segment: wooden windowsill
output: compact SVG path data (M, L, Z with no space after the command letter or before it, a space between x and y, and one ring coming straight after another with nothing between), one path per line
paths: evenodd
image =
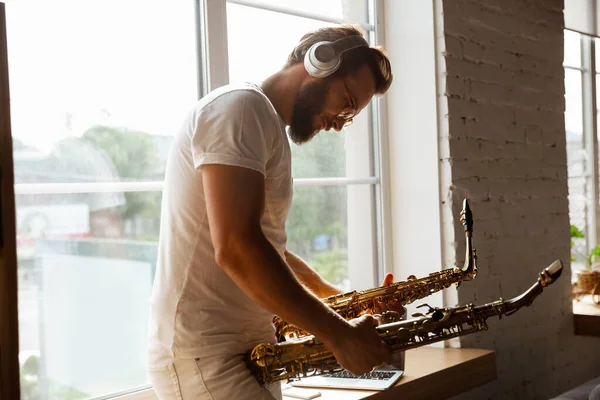
M360 399L377 400L406 399L434 400L445 399L462 393L496 379L496 364L495 353L491 350L463 348L442 348L427 346L407 351L406 356L405 374L395 386L388 390L379 392L373 391L333 389L317 389L322 394L314 400L356 400ZM116 397L111 400L158 400L153 391L148 389L132 394ZM294 400L285 395L283 400Z
M600 306L593 303L590 294L582 297L579 301L574 300L573 303L574 330L576 335L591 336L600 336Z
M360 399L377 400L406 399L445 399L462 393L496 379L496 363L495 354L492 350L461 348L449 348L423 347L407 351L406 356L405 374L396 385L388 390L379 392L374 391L358 390L330 389L317 388L322 394L314 400L356 400ZM292 398L284 396L284 400L291 400Z

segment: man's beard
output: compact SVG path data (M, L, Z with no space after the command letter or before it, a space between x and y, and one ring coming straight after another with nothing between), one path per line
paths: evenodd
M295 100L288 132L290 137L294 143L301 144L309 142L320 130L313 128L313 117L320 114L324 107L328 86L325 81L317 81L308 84L300 90Z

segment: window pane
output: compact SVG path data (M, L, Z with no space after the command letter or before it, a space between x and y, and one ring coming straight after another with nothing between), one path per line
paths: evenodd
M566 104L565 117L568 167L569 207L570 223L575 226L583 232L587 231L587 206L588 202L586 186L590 183L586 166L587 158L583 134L582 105L582 72L575 70L565 69L565 98ZM585 259L586 247L586 240L573 239L572 255L575 259L574 266Z
M23 398L32 400L59 399L80 399L109 394L147 384L145 372L145 342L148 311L147 302L150 295L157 254L160 192L65 195L16 195L19 290L19 312L20 350ZM154 212L132 218L126 218L126 206L136 202L136 197L153 203Z
M304 34L318 28L333 25L317 21L234 4L227 4L228 36L228 50L230 82L248 81L258 83L282 68L288 56ZM320 133L310 142L301 146L292 145L293 159L293 174L295 178L341 177L362 178L372 176L370 136L371 129L369 119L371 108L367 107L355 119L352 125L344 129L341 134L334 131ZM252 30L247 29L247 20L254 20ZM268 45L258 45L268 36Z
M288 56L305 33L322 27L334 25L319 21L233 4L227 4L228 51L229 71L230 82L237 82L244 81L259 82L281 69L285 63ZM248 21L252 21L252 28L249 29Z
M311 187L297 187L294 191L293 205L286 226L288 234L288 249L299 255L325 278L343 291L373 287L374 281L373 249L371 240L373 236L371 214L371 185L353 185L351 186Z
M194 12L193 2L176 2L165 8L163 3L139 0L67 1L27 1L7 2L7 19L15 173L16 184L162 180L167 152L173 135L185 113L197 101ZM147 308L156 257L156 243L159 227L161 192L69 193L47 193L30 186L16 195L17 219L20 353L22 398L34 400L90 398L127 390L146 384L145 348ZM57 191L60 186L50 186L49 192Z
M300 145L291 144L293 160L292 166L294 178L315 178L332 177L365 178L372 176L371 169L372 161L370 155L372 151L369 134L371 130L368 119L371 109L367 108L357 117L352 125L339 132L333 130L320 132L308 143Z
M569 141L576 140L580 140L583 133L582 106L582 75L581 71L566 69L565 72L565 122L567 134L567 138Z
M581 43L580 34L569 30L564 30L564 65L574 67L581 67Z
M81 1L58 1L28 0L7 3L7 18L12 124L15 146L17 183L32 182L79 182L162 179L169 140L181 122L184 114L197 99L194 11L192 2L175 2L166 7L162 3L139 0Z
M366 14L367 4L367 0L329 0L325 1L321 0L261 0L256 2L258 4L264 4L292 10L314 14L318 14L328 18L333 18L355 23L362 23L367 22ZM272 30L279 35L280 30Z
M589 182L589 178L581 175L571 175L571 165L569 165L569 177L568 182L569 196L568 194L570 224L576 227L587 236L587 203L588 199L586 193L586 187ZM572 243L571 254L573 258L572 267L575 271L587 265L586 255L588 254L586 238L572 238Z
M600 49L600 40L596 38L592 38L595 44L595 59L596 71L597 73L600 72L600 53L599 55Z
M337 187L302 187L294 189L293 205L285 227L288 234L288 248L303 258L330 282L341 288L349 288L347 247L347 196L346 187L341 186Z

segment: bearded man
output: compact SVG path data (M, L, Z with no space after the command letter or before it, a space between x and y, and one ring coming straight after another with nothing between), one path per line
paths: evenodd
M215 90L200 100L189 114L175 137L169 154L163 192L158 262L151 301L151 311L148 372L155 391L160 399L255 400L281 398L280 384L260 386L243 362L243 354L258 343L275 342L273 314L315 335L331 349L341 365L355 374L367 372L375 366L391 362L391 352L375 331L376 321L370 314L347 322L318 299L340 293L286 247L285 223L292 200L291 153L288 137L297 144L306 143L321 130L340 130L368 105L372 97L386 92L392 81L390 62L380 48L369 45L355 27L338 26L318 30L305 35L289 57L283 69L259 84L228 85Z

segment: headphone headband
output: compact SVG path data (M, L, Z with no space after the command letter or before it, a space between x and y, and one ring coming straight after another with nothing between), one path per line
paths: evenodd
M352 35L337 40L333 42L324 41L313 44L307 52L304 58L304 64L307 71L311 76L319 78L324 78L332 74L338 69L341 64L343 53L352 49L359 47L368 47L369 45L362 35Z

